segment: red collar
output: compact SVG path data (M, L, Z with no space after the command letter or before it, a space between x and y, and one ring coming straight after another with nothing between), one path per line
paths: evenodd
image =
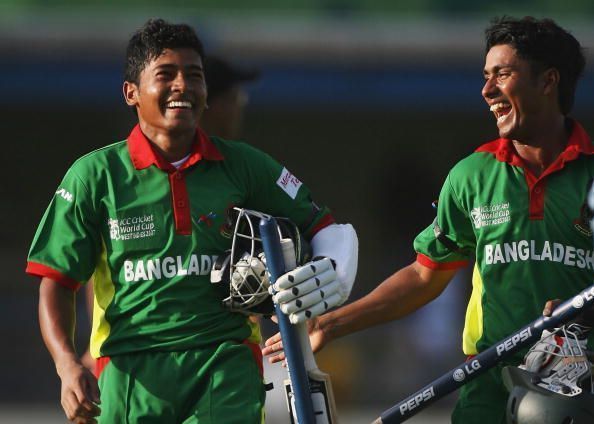
M594 147L589 137L583 127L576 121L572 119L573 128L566 147L556 160L549 167L544 173L549 173L561 169L566 162L574 160L578 158L580 154L590 155L594 153ZM483 145L475 150L477 152L485 152L492 153L498 161L505 162L515 166L519 166L525 168L524 163L514 147L512 140L500 138Z
M162 157L152 146L150 142L142 132L138 123L133 129L127 140L128 148L132 162L137 170L145 169L154 164L160 169L168 172L177 170L174 166ZM198 128L196 135L196 141L193 145L190 156L180 169L184 169L193 165L202 159L216 161L225 159L206 134Z

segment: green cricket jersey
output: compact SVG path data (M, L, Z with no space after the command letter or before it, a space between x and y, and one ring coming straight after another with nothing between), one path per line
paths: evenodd
M246 144L208 137L199 130L191 156L178 170L155 152L137 125L127 140L99 149L78 159L68 171L45 213L34 238L29 254L27 273L52 279L74 290L93 277L95 297L91 352L96 357L150 349L177 350L213 345L228 340L244 340L257 335L243 314L231 313L220 302L228 293L228 287L210 283L210 272L215 259L232 246L226 222L227 214L234 205L290 218L308 237L333 221L327 209L315 205L306 186L268 155Z
M591 284L594 273L594 252L592 248L592 236L586 217L586 201L588 184L594 175L594 150L588 135L578 123L572 121L573 128L566 148L557 160L537 178L525 166L515 149L511 140L499 139L481 146L472 154L457 164L450 172L440 194L436 224L455 245L448 247L436 237L436 226L431 225L418 235L414 243L418 262L433 269L453 269L466 265L473 254L476 260L473 276L473 291L467 308L463 340L463 351L469 355L482 351L540 316L546 300L559 298L565 300Z

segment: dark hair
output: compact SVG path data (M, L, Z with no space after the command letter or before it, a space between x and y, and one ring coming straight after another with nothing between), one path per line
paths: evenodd
M530 62L533 72L536 74L550 68L556 68L560 74L559 89L559 106L564 115L569 113L573 105L577 82L585 67L585 59L581 45L574 36L559 26L552 19L545 19L539 20L529 16L519 19L504 16L492 20L490 26L485 30L486 40L486 53L495 45L509 45L515 49L519 57Z
M161 19L150 19L139 29L135 32L129 41L126 52L126 60L124 72L124 80L138 84L141 72L146 66L150 62L161 55L165 49L188 48L195 50L203 60L205 56L203 46L195 31L189 25L183 24L171 24Z

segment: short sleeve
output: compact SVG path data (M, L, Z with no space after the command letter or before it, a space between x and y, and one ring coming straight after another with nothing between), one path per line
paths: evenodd
M65 176L53 197L39 225L30 248L26 272L40 277L48 277L69 288L76 289L90 278L94 271L95 265L100 249L100 236L97 229L97 215L86 185L72 167Z
M414 248L418 255L417 260L424 265L436 269L454 269L465 266L469 261L475 249L476 239L469 214L465 211L456 195L452 182L451 173L447 178L443 186L439 197L436 220L421 232L414 241ZM449 239L444 241L443 236Z

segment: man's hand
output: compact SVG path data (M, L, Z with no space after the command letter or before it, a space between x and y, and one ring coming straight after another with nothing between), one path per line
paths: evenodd
M572 322L574 322L582 326L591 328L594 327L594 305L582 311ZM543 316L550 316L557 306L558 306L563 302L559 299L552 300L548 300L545 304L543 311Z
M551 316L551 315L553 311L562 301L559 299L555 299L553 300L549 300L546 302L542 312L543 316Z
M268 359L269 363L276 363L285 360L285 354L284 354L282 341L280 333L275 334L265 341L265 346L262 350L262 354L269 357ZM326 336L320 326L319 318L314 318L308 321L307 320L310 344L314 353L322 349L328 341ZM284 361L282 366L285 366Z
M272 300L279 305L282 312L289 316L290 322L295 324L304 322L327 311L341 302L341 297L339 293L340 285L332 261L328 258L322 258L305 264L279 277L273 286L275 293Z
M57 370L61 380L61 404L68 419L77 424L93 424L97 423L96 417L100 414L100 409L97 405L100 403L99 390L97 380L91 372L78 361L71 360L65 363L57 365Z

